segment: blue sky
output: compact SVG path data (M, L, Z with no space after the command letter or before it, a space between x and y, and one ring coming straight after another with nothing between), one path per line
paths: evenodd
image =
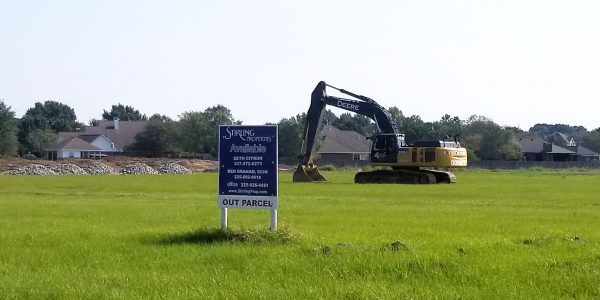
M246 1L0 1L0 97L20 116L37 101L55 100L73 107L82 123L101 116L102 111L117 103L131 105L148 115L158 112L175 118L184 111L201 111L210 106L222 104L230 108L236 118L247 124L262 124L307 111L311 91L320 80L375 99L385 107L397 106L406 115L419 115L426 121L438 120L445 113L465 118L473 114L485 115L500 124L528 128L538 122L582 125L590 129L600 127L600 16L600 1Z

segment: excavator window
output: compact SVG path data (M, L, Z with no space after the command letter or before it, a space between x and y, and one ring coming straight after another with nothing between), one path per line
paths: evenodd
M375 141L374 148L374 150L385 150L386 148L386 139L382 137L377 137Z
M398 145L399 141L395 135L381 135L375 137L373 141L373 148L371 152L371 157L372 161L377 162L395 162L398 151Z
M389 152L391 152L397 149L397 139L393 137L390 137L388 140L387 145L386 144L387 148L386 150Z
M375 138L374 146L374 150L389 152L397 149L400 142L401 146L404 142L396 139L395 136L387 136L383 135L385 136L379 136Z

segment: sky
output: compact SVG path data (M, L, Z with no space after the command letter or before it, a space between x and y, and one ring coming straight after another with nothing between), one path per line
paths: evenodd
M600 127L600 1L505 0L499 1L325 1L270 1L264 0L242 1L134 1L0 0L0 98L20 117L37 102L57 101L73 107L80 122L86 123L118 103L132 106L149 116L157 112L175 118L185 111L202 111L219 103L228 107L236 119L250 125L276 121L307 111L312 91L319 80L374 99L385 107L397 106L406 116L418 115L425 121L437 121L445 113L465 119L472 115L483 115L502 125L519 127L525 130L537 123L583 125L589 130ZM332 109L338 115L345 111Z

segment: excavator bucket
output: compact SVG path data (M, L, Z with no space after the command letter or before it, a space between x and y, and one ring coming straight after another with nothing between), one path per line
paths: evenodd
M321 175L318 169L315 165L305 165L299 164L297 168L293 174L293 182L323 182L327 181L325 177Z

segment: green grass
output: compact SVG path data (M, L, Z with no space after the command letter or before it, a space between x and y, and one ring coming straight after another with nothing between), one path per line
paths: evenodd
M469 171L457 173L459 183L452 185L359 185L352 183L353 174L349 172L325 172L330 182L321 184L291 184L291 174L281 173L279 218L281 231L268 232L269 211L229 210L230 233L219 232L220 212L216 205L216 174L141 176L66 176L60 177L0 176L0 299L43 299L84 298L90 299L215 298L251 299L348 298L352 299L509 298L600 298L600 173L592 171L581 172L539 170L535 171Z

